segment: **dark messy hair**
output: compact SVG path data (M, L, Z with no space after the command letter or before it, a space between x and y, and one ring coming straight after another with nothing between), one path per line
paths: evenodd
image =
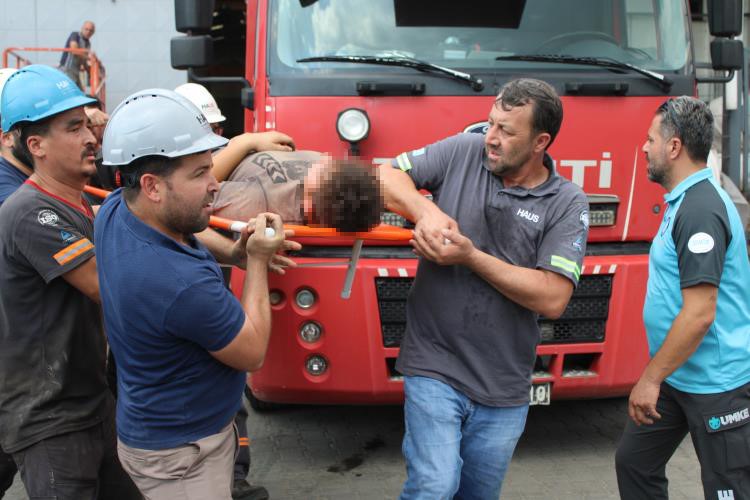
M560 129L563 117L563 109L561 101L553 87L546 82L535 79L523 78L507 82L501 89L495 102L495 106L500 106L506 111L519 106L524 106L531 103L532 107L532 128L535 133L549 133L551 138L547 148L552 145Z
M695 162L706 162L711 148L713 137L713 116L708 105L702 101L688 96L683 96L676 98L671 98L666 101L656 110L661 117L660 133L665 140L674 137L680 139L689 157Z
M361 232L370 230L380 222L380 218L384 208L384 201L380 182L376 170L368 164L360 160L352 159L334 160L324 173L319 188L311 192L312 202L314 209L314 223L326 227L332 227L342 232Z
M173 158L157 155L148 155L136 159L127 165L119 167L118 172L119 172L120 182L123 187L123 197L129 203L134 202L141 190L140 181L142 175L147 174L155 175L164 178L169 178L180 165L182 157Z

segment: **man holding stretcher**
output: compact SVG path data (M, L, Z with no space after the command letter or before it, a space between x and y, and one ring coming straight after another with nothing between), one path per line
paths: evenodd
M117 367L119 394L117 413L118 451L124 467L147 498L230 498L232 468L237 440L232 423L245 382L245 372L261 368L272 326L266 273L273 258L282 258L281 266L290 263L276 252L300 247L296 243L286 242L281 217L267 212L259 213L243 232L238 243L245 248L248 275L240 302L228 292L215 259L193 235L204 230L215 207L220 205L219 185L211 172L211 151L228 141L213 133L204 115L188 100L173 91L151 89L131 95L114 111L105 132L103 144L104 164L117 167L124 187L105 199L94 226L105 323ZM379 220L379 206L372 201L360 202L376 212L366 223L325 217L342 209L359 214L358 208L334 192L317 205L309 222L339 221L338 228L345 231L367 230ZM346 177L339 168L348 162L331 162L310 168L290 200L310 199L313 205L332 178ZM257 165L251 181L229 179L247 185L274 182L276 171ZM374 200L380 200L377 177L369 172Z

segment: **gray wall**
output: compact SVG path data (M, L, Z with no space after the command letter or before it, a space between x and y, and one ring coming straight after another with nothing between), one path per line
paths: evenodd
M62 47L71 31L78 31L85 20L93 20L96 25L96 32L91 40L93 49L106 68L107 106L110 111L124 98L131 93L149 87L173 88L187 80L186 72L173 70L169 62L169 39L179 34L174 30L174 0L0 0L0 52L9 46L36 47ZM56 65L61 54L21 53L35 62Z

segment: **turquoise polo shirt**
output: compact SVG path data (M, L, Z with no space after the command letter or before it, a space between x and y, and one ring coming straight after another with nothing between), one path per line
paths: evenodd
M703 394L726 392L750 382L750 271L745 236L738 212L727 194L714 179L710 170L705 168L685 179L665 196L666 208L662 222L650 250L647 293L643 312L651 358L659 350L682 306L682 289L704 283L719 287L715 319L694 354L665 381L673 387L684 392Z

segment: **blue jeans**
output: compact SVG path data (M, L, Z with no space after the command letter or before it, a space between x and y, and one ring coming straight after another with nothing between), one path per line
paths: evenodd
M445 383L430 378L406 376L405 381L405 434L402 448L407 468L407 479L400 497L401 500L428 499L498 500L503 479L517 442L523 432L529 404L511 407L489 407L475 402Z

